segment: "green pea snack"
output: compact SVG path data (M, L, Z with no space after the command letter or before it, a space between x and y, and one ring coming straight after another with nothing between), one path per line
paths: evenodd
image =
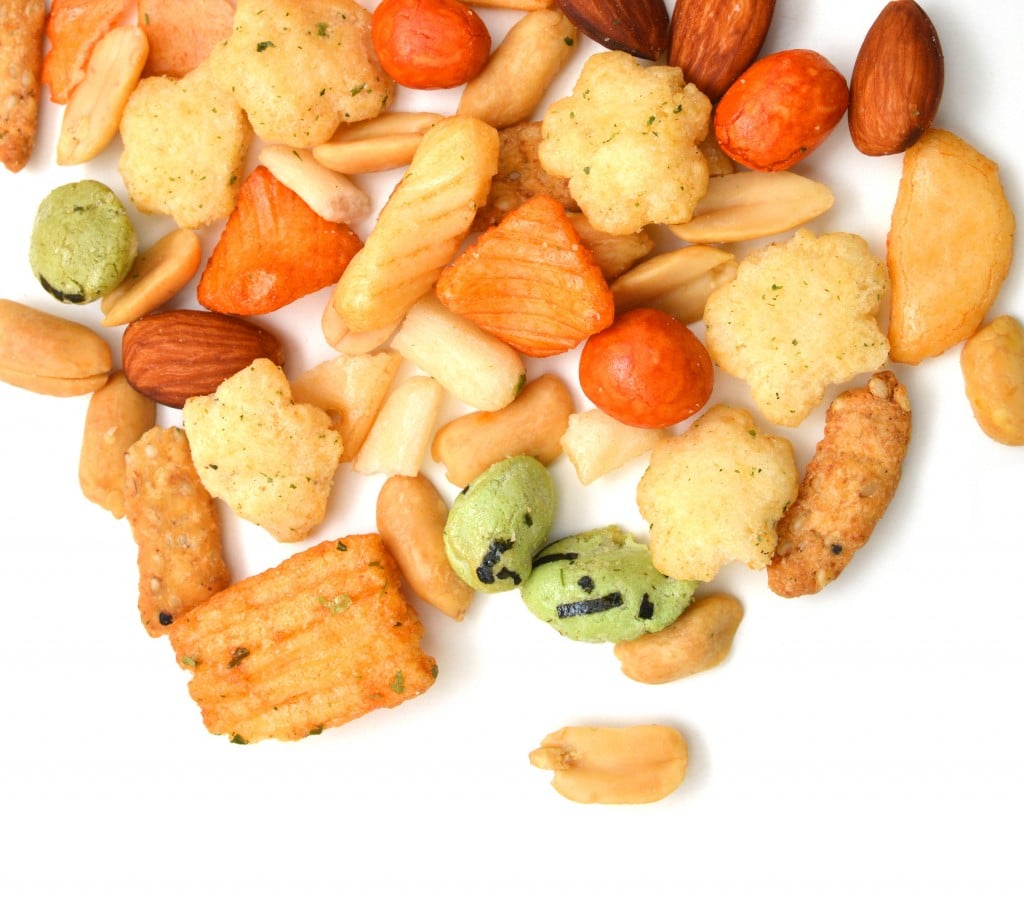
M29 248L29 260L32 271L44 288L59 301L78 304L92 301L110 292L120 284L130 269L137 253L137 236L123 205L111 189L96 180L85 180L57 187L44 198L36 213Z
M566 637L584 642L616 642L632 640L644 634L661 630L678 618L690 603L699 582L671 578L658 571L653 565L648 546L635 540L620 527L613 525L564 538L548 545L535 556L533 570L521 591L523 599L531 612Z
M478 476L453 501L444 530L445 549L449 562L458 576L477 591L492 592L511 590L523 584L530 575L534 555L546 540L554 519L556 496L553 481L546 467L532 456L516 456L497 462Z

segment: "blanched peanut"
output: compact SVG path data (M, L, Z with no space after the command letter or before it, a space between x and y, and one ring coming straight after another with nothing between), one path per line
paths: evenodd
M344 354L352 355L370 353L384 345L397 329L398 323L366 331L354 332L349 329L344 320L334 307L332 301L328 298L322 315L321 326L326 341L331 347Z
M85 325L7 299L0 299L0 380L34 392L58 396L75 396L96 391L105 384L112 368L111 350L105 340Z
M202 256L201 245L198 234L190 229L179 228L170 232L137 256L128 274L121 284L101 300L101 309L104 314L102 325L109 326L127 324L163 305L188 284L198 271Z
M1024 445L1024 329L1018 320L1008 315L1002 315L981 328L965 343L961 352L961 365L967 396L979 426L990 437L999 443L1015 446Z
M619 728L605 727L566 727L548 735L529 757L533 766L555 772L551 785L566 798L581 803L626 804L649 803L663 798L678 788L685 778L688 756L686 741L681 733L671 727L651 724Z
M625 311L637 307L652 307L665 311L688 325L701 319L708 296L715 288L735 278L737 267L735 256L728 251L705 245L691 245L660 254L643 261L617 278L611 285L617 311Z
M464 87L457 113L476 117L498 128L529 120L552 82L571 57L578 44L576 27L558 9L544 9L527 13L513 25L480 74Z
M412 160L425 133L442 118L437 114L413 112L390 112L369 120L342 126L328 142L312 147L312 157L322 166L345 175L375 172L408 165Z
M376 526L388 550L396 560L410 588L425 601L456 621L461 621L469 607L475 592L455 574L445 554L443 533L448 514L448 507L434 485L423 475L389 477L380 489L376 505Z
M568 216L581 241L593 256L606 279L610 282L618 277L643 258L650 254L656 244L655 240L648 231L642 229L626 235L614 234L594 228L583 213L569 212Z
M560 440L567 427L572 410L571 394L565 384L556 375L546 374L527 384L515 400L500 410L470 413L454 419L437 431L431 450L432 458L445 466L447 478L456 486L465 486L494 463L511 456L525 455L534 457L546 466L562 453Z
M328 221L347 224L360 221L368 217L373 209L369 195L342 174L317 162L310 150L277 145L264 147L259 154L260 163L269 169L275 178L294 192L315 212Z
M139 81L149 53L149 44L145 33L139 26L123 26L113 29L100 39L90 54L85 75L73 92L65 109L56 151L58 165L77 165L90 160L103 150L118 133L122 113L129 97Z
M79 466L79 479L82 492L87 498L110 512L116 518L124 517L125 510L125 451L156 423L156 403L133 389L121 371L111 375L106 384L91 396L87 410Z
M679 618L661 631L646 634L632 641L621 642L615 645L614 652L621 664L622 672L635 681L652 684L667 683L715 667L723 661L730 651L735 635L744 615L742 605L732 596L714 594L697 600L687 608Z
M707 192L698 203L689 222L668 226L673 233L685 241L696 244L724 243L766 237L796 228L830 209L834 202L832 191L823 184L789 171L762 172L740 171L709 178Z

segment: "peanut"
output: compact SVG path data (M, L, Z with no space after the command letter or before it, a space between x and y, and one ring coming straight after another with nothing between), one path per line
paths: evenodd
M578 44L576 27L558 9L542 9L527 13L513 25L480 74L465 86L458 107L458 113L476 117L498 128L509 126L529 119L553 81L572 55Z
M736 277L737 266L735 256L729 252L706 245L691 245L660 254L643 261L617 278L611 285L617 311L625 311L637 307L652 307L665 311L688 325L701 319L707 298L714 289Z
M440 494L430 481L422 475L389 477L380 489L376 505L377 528L386 546L396 560L409 586L422 599L456 621L462 620L472 601L475 591L456 575L446 557L443 533L449 510Z
M545 374L527 384L516 399L502 409L469 413L452 420L437 431L431 450L432 458L445 466L448 480L459 487L467 485L487 468L498 461L511 456L530 455L546 465L562 454L561 437L567 428L572 409L571 395L565 384L555 375Z
M372 352L387 342L399 325L393 324L371 330L354 332L349 329L341 316L333 306L332 301L328 298L321 319L321 327L325 340L331 347L344 354L353 355Z
M112 358L109 346L98 334L82 324L5 299L0 299L0 380L39 393L60 396L75 396L96 391L105 384L112 367Z
M329 168L317 161L310 150L277 145L264 147L259 154L259 160L278 180L297 194L315 212L328 221L348 224L363 220L371 214L372 206L369 195L337 170Z
M609 233L595 228L581 212L569 212L568 216L585 247L590 251L606 279L610 282L619 276L647 255L654 249L656 242L645 228L626 235Z
M664 798L680 786L685 777L688 759L687 745L682 733L665 725L647 724L618 728L608 727L569 726L549 734L529 756L531 765L554 772L552 787L567 799L581 803L624 804L648 803Z
M316 162L331 170L345 175L377 172L410 164L425 133L441 119L440 115L415 112L390 112L366 121L340 127L330 140L312 148L312 155Z
M137 256L130 271L120 285L102 299L103 326L113 326L126 324L154 310L167 302L190 282L198 270L202 257L201 245L198 234L191 229L174 229Z
M125 451L156 423L156 406L154 402L133 389L121 371L113 373L104 386L92 394L88 406L79 463L79 480L83 495L118 518L125 515Z
M65 109L56 151L58 165L76 165L89 161L101 152L118 133L122 114L129 97L139 81L149 53L149 45L145 32L139 26L122 26L113 29L102 38L91 52L85 75L72 94Z
M741 171L709 178L707 193L697 204L690 222L669 226L670 230L684 241L695 244L727 243L760 238L788 231L806 223L830 209L834 202L834 195L826 185L789 171L766 172Z
M1024 329L1019 321L1007 314L996 318L976 332L964 345L961 352L961 366L967 396L979 426L992 439L1003 444L1015 446L1024 445Z
M651 684L667 683L715 667L723 661L730 651L736 632L743 617L743 609L739 601L730 596L715 594L698 599L688 607L678 619L660 631L646 634L632 641L621 642L615 645L614 654L621 664L622 672L635 681Z

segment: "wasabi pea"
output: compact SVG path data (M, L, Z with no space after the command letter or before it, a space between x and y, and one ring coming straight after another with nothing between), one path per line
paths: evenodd
M453 501L444 530L445 549L449 562L458 576L477 591L492 592L511 590L521 585L530 574L533 556L547 537L554 519L556 496L553 481L545 466L533 457L517 456L497 462L471 482Z
M588 642L616 642L632 640L646 633L659 631L679 617L691 601L699 582L669 578L654 568L647 545L636 541L620 527L613 525L568 537L548 545L535 556L532 574L522 588L522 597L530 611L569 639Z
M29 248L29 261L34 274L45 289L59 301L78 304L95 300L115 289L129 272L137 252L137 236L123 205L111 189L94 179L59 186L44 198L36 213Z

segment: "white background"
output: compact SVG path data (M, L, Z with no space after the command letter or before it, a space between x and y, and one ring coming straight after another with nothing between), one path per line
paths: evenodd
M599 903L711 911L784 904L791 911L894 909L1022 910L1021 823L1024 819L1022 538L1024 451L994 444L973 423L955 349L921 366L897 368L915 409L913 439L898 496L868 545L822 595L787 601L771 595L763 573L730 566L713 586L741 597L747 614L726 664L687 680L652 688L625 679L608 646L569 643L531 617L514 594L479 600L461 624L425 607L426 649L439 660L440 679L425 696L296 744L235 745L206 733L166 639L151 640L137 619L135 551L129 528L83 498L75 477L86 398L52 399L10 387L0 389L3 422L0 623L0 835L0 908L24 912L57 900L109 906L257 909L291 899L302 909L362 902L379 911L392 900L459 910L479 907L583 910ZM999 163L1011 203L1022 214L1020 54L1024 17L1016 0L928 0L946 55L946 89L936 124L956 132ZM566 724L625 724L672 723L686 734L691 756L687 781L666 801L639 807L576 806L560 797L526 757L545 734ZM105 180L123 196L115 145L90 165L61 169L52 163L61 110L46 102L33 163L19 175L0 173L0 295L99 325L99 303L73 308L48 299L30 275L26 251L35 206L53 186L90 175ZM829 183L838 202L812 229L860 232L882 257L901 158L868 159L851 147L845 121L799 171ZM765 51L802 46L824 52L848 77L862 37L883 4L830 0L779 0ZM555 536L614 521L644 533L633 499L642 459L582 490L564 457L553 466L560 494ZM318 330L326 290L263 320L284 337L291 375L331 355ZM338 476L328 520L309 541L371 529L379 478L355 476L346 466ZM236 578L270 567L292 552L256 528L224 516L228 554ZM401 92L398 108L452 112L458 94ZM820 433L823 407L788 435L804 463ZM1018 262L992 312L1024 316ZM131 211L144 245L170 230L169 221ZM575 356L530 365L531 376L552 369L575 386ZM743 385L721 377L714 400L750 406ZM363 181L380 202L399 174ZM515 18L511 13L487 14L496 41ZM550 98L570 89L580 58ZM425 471L451 495L438 466ZM119 354L119 331L101 330ZM163 424L178 422L177 412L160 410ZM208 252L220 225L204 234ZM191 290L175 304L194 307Z

